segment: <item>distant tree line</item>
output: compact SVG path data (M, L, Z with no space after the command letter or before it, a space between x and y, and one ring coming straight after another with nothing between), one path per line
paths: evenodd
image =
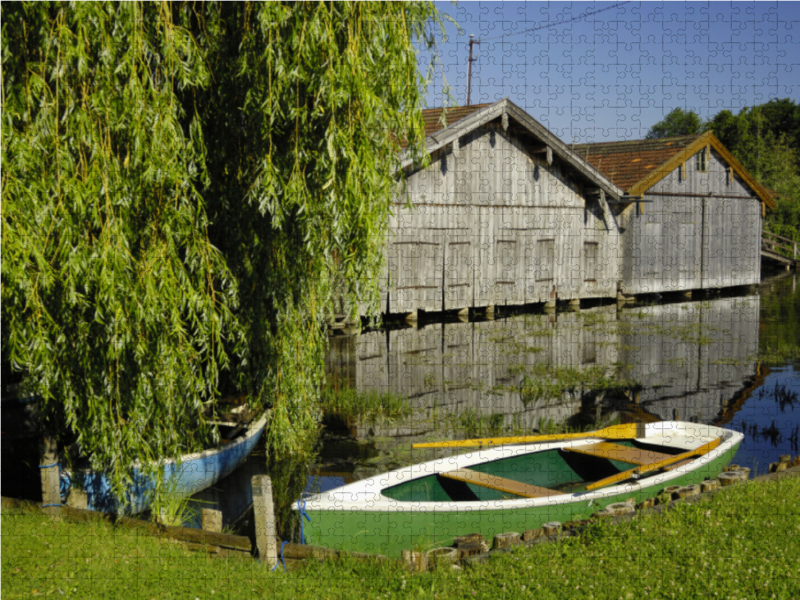
M695 111L675 108L661 121L652 127L646 137L650 139L697 134L711 130L742 164L758 181L776 194L777 209L767 214L766 225L772 232L800 241L800 104L788 99L774 99L764 104L744 108L737 114L725 109L704 122Z

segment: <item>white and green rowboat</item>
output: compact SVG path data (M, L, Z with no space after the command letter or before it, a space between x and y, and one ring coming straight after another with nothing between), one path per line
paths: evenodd
M618 426L591 433L548 437L557 441L518 443L527 439L484 440L481 449L406 467L306 498L299 503L311 520L304 523L305 543L336 549L376 553L399 557L402 549L424 549L452 545L454 537L477 532L489 539L499 533L531 530L551 521L563 522L588 517L612 503L633 499L637 502L656 495L667 486L696 484L715 477L731 462L743 438L741 433L717 427L693 423L671 421ZM458 442L449 445L467 446L471 442Z

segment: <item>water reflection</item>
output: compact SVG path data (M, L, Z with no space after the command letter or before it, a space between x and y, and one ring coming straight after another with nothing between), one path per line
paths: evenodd
M414 412L401 422L359 424L351 428L355 439L390 438L399 445L432 437L460 437L468 426L466 414L502 430L541 428L543 423L600 423L622 417L648 421L675 419L712 423L722 419L732 400L757 374L759 296L618 309L613 305L579 312L518 316L499 321L430 324L423 329L379 331L333 339L328 368L333 378L347 381L361 392L373 389L407 395Z
M789 279L775 284L768 294L627 307L603 306L577 312L520 315L494 321L435 323L420 327L365 332L359 335L338 335L331 340L327 366L330 380L364 391L374 390L407 396L412 410L410 416L396 420L378 419L324 432L316 461L308 470L300 464L290 493L303 481L307 490L325 490L407 464L420 462L443 450L411 450L412 442L546 429L554 424L592 428L619 421L652 421L676 419L726 426L746 433L736 461L762 473L780 454L797 453L800 428L800 380L796 363L800 304ZM249 489L249 476L265 469L263 456L255 458L241 486ZM230 487L224 481L217 502L229 496Z

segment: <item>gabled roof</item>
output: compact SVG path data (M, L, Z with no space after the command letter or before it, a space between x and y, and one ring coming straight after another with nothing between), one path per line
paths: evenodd
M609 198L618 199L624 195L623 190L612 182L596 168L573 151L554 134L519 107L506 98L493 103L446 109L447 128L441 124L442 108L423 110L426 127L426 151L430 154L452 143L471 131L489 122L505 117L518 131L520 130L539 144L550 148L553 158L557 158L573 170L578 172L593 185L604 191ZM411 167L413 158L405 151L401 158L402 168Z
M444 111L444 118L448 126L449 126L479 110L486 107L491 106L491 104L480 104L462 107L438 108L426 109L422 111L423 119L425 123L425 133L426 137L446 127L442 124L443 109Z
M711 146L768 207L774 210L775 204L770 192L757 182L731 154L711 131L704 134L667 138L585 144L577 144L573 146L574 151L630 195L641 195L705 147Z
M603 173L629 194L635 185L645 179L658 168L679 152L683 151L701 136L698 135L680 137L585 144L575 144L573 148L575 152Z

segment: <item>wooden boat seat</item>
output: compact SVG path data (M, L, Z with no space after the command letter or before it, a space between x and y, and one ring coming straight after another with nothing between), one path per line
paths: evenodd
M523 497L531 498L546 497L553 495L562 495L564 492L543 487L529 484L465 468L441 473L439 473L439 476L476 485Z
M623 462L639 465L646 465L670 458L673 455L633 447L629 447L607 442L600 442L593 444L563 448L563 450Z

